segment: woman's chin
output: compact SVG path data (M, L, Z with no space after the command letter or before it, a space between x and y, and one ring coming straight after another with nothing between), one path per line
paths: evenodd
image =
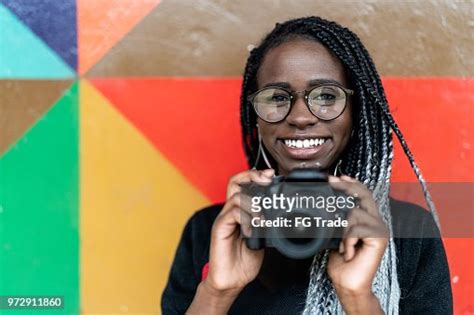
M327 168L327 164L325 162L319 161L305 160L307 161L290 161L286 163L281 164L279 165L284 165L283 166L279 168L281 174L279 175L285 175L292 170L298 168L313 168L318 169L324 172Z

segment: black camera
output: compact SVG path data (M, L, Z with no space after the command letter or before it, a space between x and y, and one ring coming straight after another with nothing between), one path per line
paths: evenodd
M254 183L241 185L243 193L248 196L246 207L250 207L252 215L250 225L252 234L244 240L248 248L257 250L266 247L274 247L285 256L296 259L304 259L312 256L324 249L334 249L338 248L344 229L347 225L346 217L349 211L356 206L354 198L334 189L329 185L327 175L316 169L303 168L293 170L286 176L276 176L269 185L261 185Z

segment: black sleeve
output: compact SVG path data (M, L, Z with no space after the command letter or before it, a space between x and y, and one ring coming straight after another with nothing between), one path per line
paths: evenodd
M219 207L209 207L194 214L187 223L182 234L170 272L168 282L162 295L161 306L163 315L173 314L184 314L189 307L193 299L198 286L201 280L201 275L202 269L208 260L210 235L212 224L219 211Z
M412 205L411 211L420 211L418 226L422 238L413 238L399 239L400 249L400 253L399 276L401 289L400 314L440 314L444 315L453 313L453 306L450 276L448 264L442 240L440 237L439 231L430 213L420 207ZM427 235L430 237L422 237ZM432 237L435 235L439 237Z

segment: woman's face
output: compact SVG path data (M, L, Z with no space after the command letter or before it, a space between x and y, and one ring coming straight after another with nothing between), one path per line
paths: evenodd
M316 167L327 170L335 163L349 141L352 129L351 100L349 96L344 112L338 117L330 121L320 120L311 113L307 107L301 93L295 100L290 112L283 121L276 123L268 123L258 117L258 124L264 145L278 164L278 170L280 174L285 175L292 169L296 167ZM264 58L257 75L258 89L268 86L280 86L295 91L308 90L322 81L329 81L336 82L348 89L348 82L342 63L321 44L314 41L302 39L296 39L284 43L268 51ZM300 148L290 147L285 144L285 140L321 139L325 139L324 144L307 148Z

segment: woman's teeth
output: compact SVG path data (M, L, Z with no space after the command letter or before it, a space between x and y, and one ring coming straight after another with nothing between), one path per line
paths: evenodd
M310 148L321 145L326 141L326 139L320 138L316 138L314 139L294 140L289 140L291 139L284 140L284 142L287 147L294 148Z

